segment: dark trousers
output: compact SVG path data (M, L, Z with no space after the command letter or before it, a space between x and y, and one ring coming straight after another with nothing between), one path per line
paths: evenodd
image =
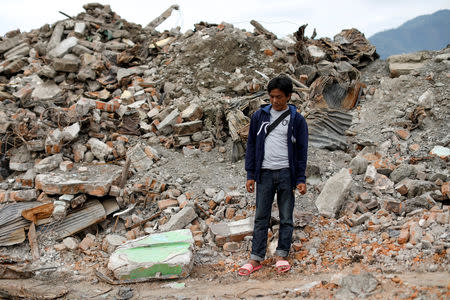
M261 170L261 177L259 182L256 187L256 208L254 229L252 243L252 250L250 259L260 261L264 260L266 252L269 226L271 215L271 209L275 194L277 194L277 202L279 211L280 221L278 244L275 254L282 257L287 257L292 243L293 225L293 212L295 200L294 192L291 186L290 173L288 168L279 170Z

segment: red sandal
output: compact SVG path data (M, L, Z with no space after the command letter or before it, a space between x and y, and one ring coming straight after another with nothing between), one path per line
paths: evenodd
M280 260L276 262L275 267L277 272L279 273L283 273L289 271L291 266L287 260Z
M260 269L261 269L262 265L261 264L256 266L254 266L250 263L246 263L246 264L239 268L238 273L239 275L244 276L248 276L252 273Z

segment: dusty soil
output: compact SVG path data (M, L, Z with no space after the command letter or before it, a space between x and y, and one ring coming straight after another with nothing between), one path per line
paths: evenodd
M111 285L98 281L94 278L89 281L69 279L65 280L60 280L50 286L49 282L32 279L19 281L5 280L0 281L0 287L14 286L15 294L31 298L38 296L42 298L51 298L59 293L65 299L278 299L285 298L308 299L336 299L335 295L340 289L335 283L338 278L348 274L363 274L370 271L378 281L378 285L375 291L369 294L365 299L448 299L450 280L447 272L424 273L418 272L386 273L357 264L348 267L342 270L325 270L321 272L309 273L295 267L290 272L280 275L276 273L272 266L272 262L268 260L263 268L249 277L238 276L235 270L237 265L231 268L227 265L219 264L200 266L195 267L189 278L178 280L171 280L122 285Z

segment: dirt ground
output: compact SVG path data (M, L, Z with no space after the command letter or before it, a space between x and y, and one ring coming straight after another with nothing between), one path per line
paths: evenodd
M9 285L10 295L32 299L52 299L59 295L64 299L257 299L280 299L284 298L307 299L345 299L336 297L339 288L335 282L341 277L348 274L362 274L369 272L379 281L375 290L365 297L357 298L374 299L449 299L450 278L446 272L425 273L405 271L400 274L383 273L379 270L367 268L359 264L349 266L342 270L324 270L323 272L307 273L294 266L289 272L281 275L275 272L272 262L268 259L262 269L248 277L238 276L236 271L237 265L231 268L223 264L196 266L190 276L185 279L160 281L120 285L112 285L98 281L94 277L89 281L69 279L52 282L30 279L18 281L6 280L0 280L0 289L5 290Z

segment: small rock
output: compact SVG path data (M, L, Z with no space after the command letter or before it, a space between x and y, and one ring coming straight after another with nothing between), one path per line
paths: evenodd
M400 129L395 132L398 137L404 140L405 140L409 139L410 135L410 132L408 130Z
M354 174L361 174L365 173L369 163L368 160L363 157L357 156L353 158L350 163L350 168Z
M87 234L84 239L80 242L79 247L81 249L84 251L88 250L90 248L94 245L95 240L95 236L91 234Z
M240 244L236 242L228 242L223 245L223 249L226 251L234 253L234 252L238 252L240 249Z
M120 235L114 234L109 234L103 239L102 246L102 250L108 253L112 253L116 248L116 247L121 245L127 241L128 240L124 237Z
M369 165L366 170L364 178L365 181L369 183L374 183L377 174L377 170L376 170L375 166L371 165Z
M68 237L64 239L63 238L63 243L68 249L73 250L77 249L79 244L78 245L78 241L73 237Z

